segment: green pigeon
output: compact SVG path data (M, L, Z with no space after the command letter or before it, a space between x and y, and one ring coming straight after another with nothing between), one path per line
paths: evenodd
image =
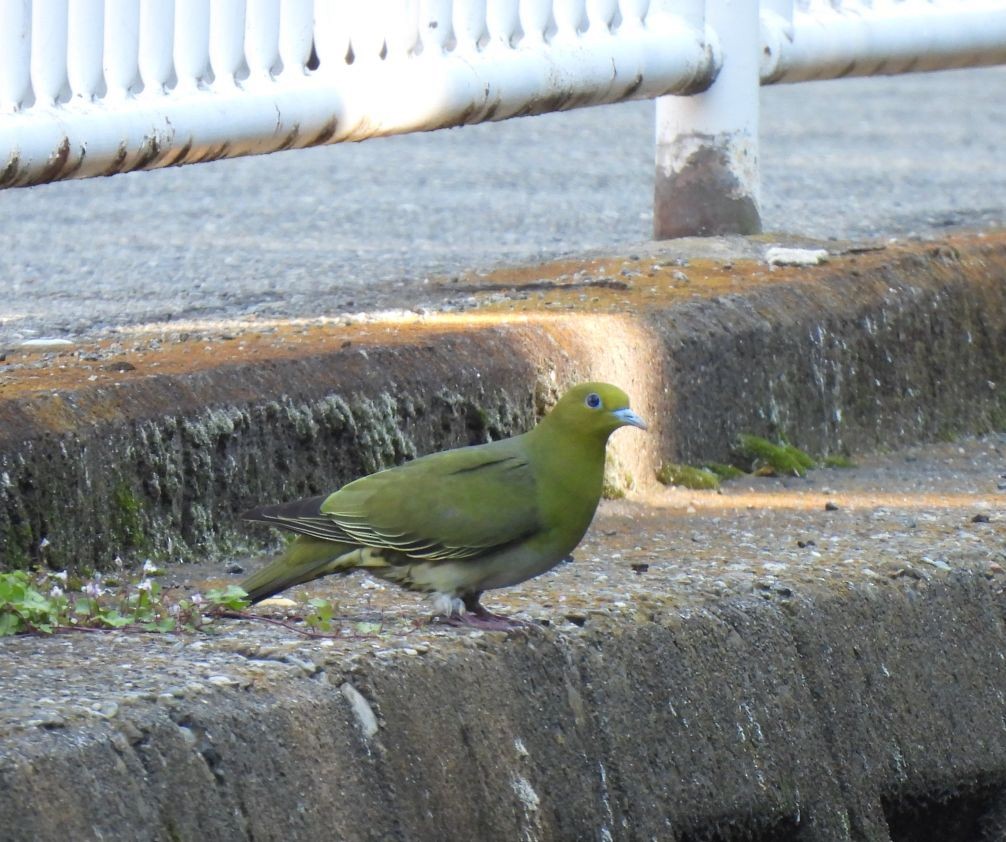
M630 409L626 393L606 383L584 383L571 388L533 430L507 439L435 453L356 480L329 494L289 503L259 506L243 517L297 533L283 555L247 579L242 586L254 603L291 587L326 575L361 570L410 590L433 594L435 614L449 623L488 627L507 627L507 618L488 612L479 602L483 591L515 585L547 571L566 559L584 536L601 498L607 438L624 425L647 429L643 419Z

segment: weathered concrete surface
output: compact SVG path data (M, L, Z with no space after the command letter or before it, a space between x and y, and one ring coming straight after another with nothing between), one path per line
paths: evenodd
M771 269L759 258L765 244L754 240L726 241L712 256L683 262L673 248L654 245L647 254L560 264L430 285L429 297L466 303L460 311L375 317L362 323L272 327L270 332L234 325L194 336L168 332L50 354L9 353L0 376L0 566L15 567L42 561L62 568L107 568L117 558L187 559L237 552L252 536L236 516L251 503L321 493L363 473L429 451L504 435L528 426L568 381L592 377L621 383L655 430L641 445L615 445L610 473L614 485L646 487L662 460L725 459L739 431L783 437L816 453L855 450L1004 426L1006 412L1006 234L847 253L839 246L828 264L810 269Z
M179 559L224 555L253 540L235 517L250 502L313 493L415 453L525 428L569 380L592 376L622 382L654 426L650 437L619 433L613 447L612 478L649 502L610 503L573 563L492 600L550 624L511 635L472 636L412 626L421 609L412 597L378 587L343 596L351 581L319 583L339 604L347 632L332 641L300 641L284 630L228 621L217 635L83 635L0 642L0 839L303 839L892 840L1001 839L1006 825L1006 690L1001 499L1006 444L998 437L968 453L971 475L914 453L910 475L889 458L871 494L826 471L807 481L774 480L775 501L754 478L722 495L647 491L662 459L723 458L738 431L781 435L816 452L868 449L1004 426L1002 376L1006 359L1006 237L999 235L843 254L814 269L770 269L759 259L761 240L724 242L684 265L659 245L639 255L441 283L445 295L470 297L464 312L378 317L361 323L296 325L126 337L122 343L42 355L8 354L0 387L0 550L5 567L44 562L83 569L151 556ZM175 567L178 587L197 567ZM358 620L382 629L354 636Z
M1001 808L1006 789L1002 579L965 566L945 575L865 580L855 571L841 594L781 582L773 593L695 603L650 620L594 616L583 626L471 638L454 633L423 647L421 631L394 643L341 641L329 649L231 625L194 652L175 638L110 643L91 636L6 642L5 678L26 658L51 668L70 657L74 667L43 696L27 681L19 702L34 714L5 713L0 744L0 838L7 840L115 839L566 840L1001 840ZM61 704L63 717L45 712Z

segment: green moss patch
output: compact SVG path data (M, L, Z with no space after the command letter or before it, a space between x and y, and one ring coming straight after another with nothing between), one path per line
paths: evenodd
M668 463L663 465L657 473L657 480L666 485L674 485L695 490L717 490L720 486L720 477L713 471L703 468L674 463Z
M774 443L764 438L747 434L740 434L735 451L739 460L754 473L761 475L784 475L805 476L806 472L815 466L814 460L805 452L785 442Z

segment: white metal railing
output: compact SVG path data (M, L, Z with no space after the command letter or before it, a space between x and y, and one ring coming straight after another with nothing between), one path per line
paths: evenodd
M717 61L702 29L702 3L684 4L676 15L667 2L639 0L363 0L30 0L0 0L0 186L15 186L414 131L692 90L709 84Z
M758 229L758 84L1006 63L1006 0L737 0L0 0L0 187L13 187L451 126L637 98L658 98L656 228L659 235Z

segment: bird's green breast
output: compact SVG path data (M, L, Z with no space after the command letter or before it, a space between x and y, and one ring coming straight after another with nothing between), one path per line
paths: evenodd
M591 439L559 439L552 437L545 442L532 438L528 445L533 457L531 461L535 468L539 516L543 531L551 534L552 539L563 546L562 555L567 554L579 542L593 518L602 493L605 456L605 442Z

